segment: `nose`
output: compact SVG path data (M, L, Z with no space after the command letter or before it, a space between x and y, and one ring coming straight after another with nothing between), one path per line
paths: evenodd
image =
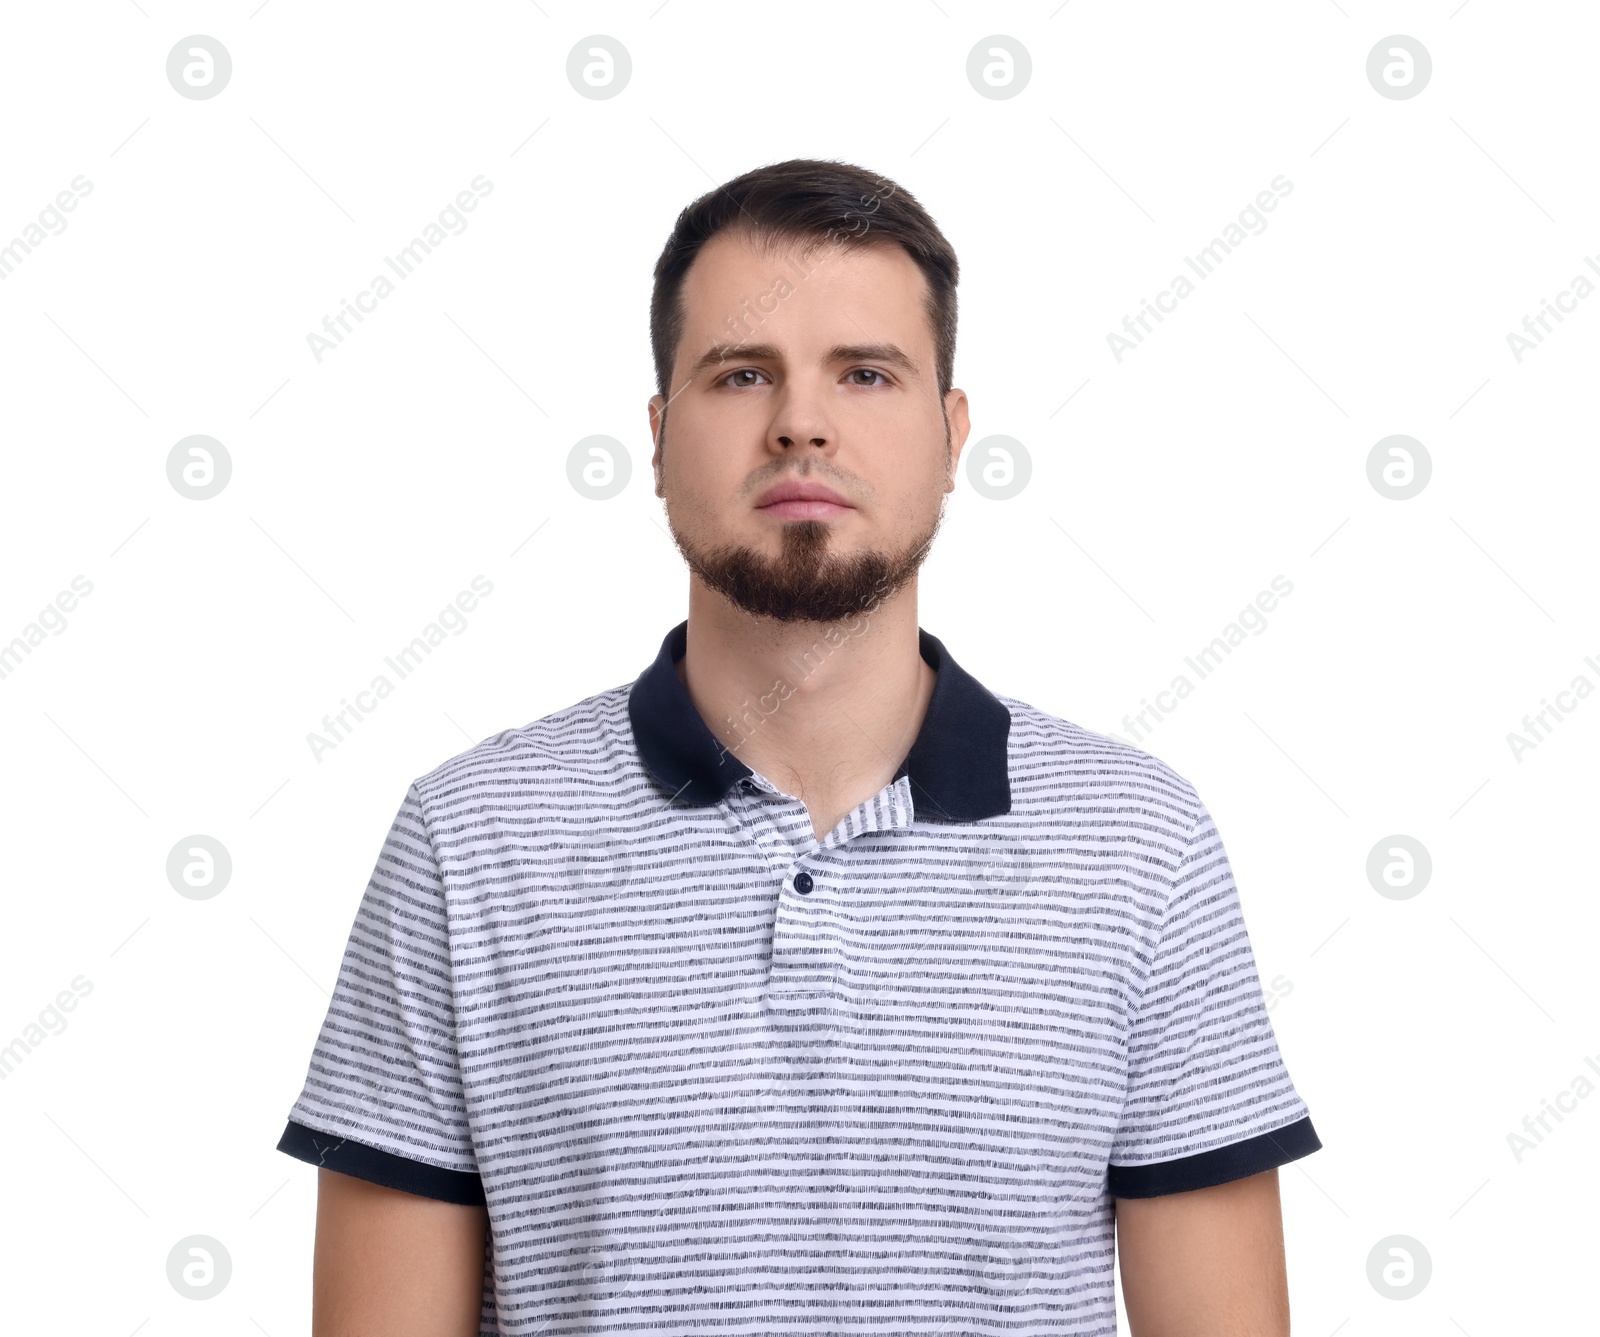
M803 384L797 378L790 381L776 400L768 438L770 451L776 455L795 453L797 448L811 447L830 454L837 448L837 434L833 431L826 401L820 389Z

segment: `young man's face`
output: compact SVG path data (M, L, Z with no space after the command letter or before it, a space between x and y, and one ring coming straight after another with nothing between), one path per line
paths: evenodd
M807 255L805 241L784 241L760 250L742 233L721 233L703 246L681 289L685 328L677 349L663 433L661 395L649 401L657 495L666 499L669 526L694 575L748 612L785 621L835 622L852 617L912 579L934 536L969 427L965 393L938 394L933 334L923 302L927 284L915 263L899 245L824 246ZM812 496L782 499L795 486Z

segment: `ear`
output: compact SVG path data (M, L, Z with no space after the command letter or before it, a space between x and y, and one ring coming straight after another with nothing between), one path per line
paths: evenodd
M970 432L970 420L968 399L964 391L953 388L944 396L945 408L950 424L951 442L946 492L954 491L960 456Z
M658 497L664 496L662 481L662 440L664 433L666 402L661 394L652 395L648 402L648 411L651 437L653 442L653 450L651 464L655 480L654 491Z

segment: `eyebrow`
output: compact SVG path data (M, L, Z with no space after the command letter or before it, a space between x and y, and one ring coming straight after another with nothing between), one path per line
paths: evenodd
M918 364L901 348L891 343L836 345L827 350L823 360L827 363L860 362L876 362L896 367L915 378L921 374ZM728 344L715 342L690 369L690 377L694 378L708 368L740 360L777 362L784 360L775 345L752 343Z

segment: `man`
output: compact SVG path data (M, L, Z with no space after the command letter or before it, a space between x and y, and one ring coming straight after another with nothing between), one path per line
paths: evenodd
M917 569L934 538L970 426L966 394L952 386L957 258L922 206L894 184L849 165L797 160L749 172L684 210L656 268L651 327L659 392L649 402L655 486L691 574L688 613L637 680L485 741L411 784L366 891L306 1083L279 1147L320 1166L314 1278L315 1337L651 1333L1114 1334L1113 1238L1135 1337L1283 1337L1289 1319L1275 1167L1321 1145L1275 1047L1224 846L1194 787L1152 756L984 689L917 620Z

